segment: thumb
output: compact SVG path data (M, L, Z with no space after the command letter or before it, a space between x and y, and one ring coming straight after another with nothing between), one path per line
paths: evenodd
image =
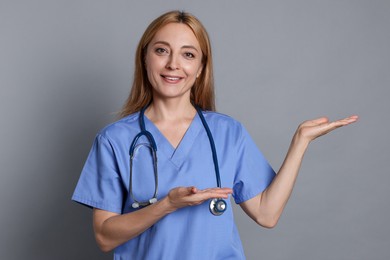
M191 194L195 194L199 191L198 190L195 186L189 187L191 190Z
M307 125L310 126L314 126L326 123L330 122L328 121L330 120L326 117L321 117L319 118L307 121Z
M198 189L196 187L192 186L188 187L182 187L178 189L179 194L181 194L181 196L186 196L194 194L198 192Z

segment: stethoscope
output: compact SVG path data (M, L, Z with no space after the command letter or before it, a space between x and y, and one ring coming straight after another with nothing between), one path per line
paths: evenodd
M140 126L141 130L134 138L131 144L129 152L130 158L130 173L129 188L131 199L134 201L132 205L133 208L145 207L154 203L157 202L158 182L157 154L157 146L153 136L150 132L146 130L144 118L144 114L147 107L147 105L140 110L139 119ZM152 198L147 201L138 201L134 196L132 187L133 167L133 161L134 155L136 150L140 148L142 145L150 149L152 155L153 161L153 165L155 184L155 188L154 193ZM212 153L217 185L218 188L221 188L221 183L217 155L214 140L208 125L204 117L200 108L196 106L195 107L205 129L209 140ZM210 200L209 208L211 213L216 216L222 215L225 211L227 207L226 201L221 198L214 198ZM149 143L138 143L138 140L144 135L148 140Z

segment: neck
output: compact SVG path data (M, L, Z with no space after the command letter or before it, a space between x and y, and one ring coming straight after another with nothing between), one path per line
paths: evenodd
M158 100L154 100L144 113L150 120L154 122L184 120L188 119L192 120L196 113L196 110L193 105L189 101L183 102L184 101L178 102L162 101Z

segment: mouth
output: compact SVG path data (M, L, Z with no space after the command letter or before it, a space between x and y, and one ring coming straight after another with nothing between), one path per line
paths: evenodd
M184 78L182 77L175 76L165 75L161 75L162 78L166 81L170 83L176 83L180 81L180 80Z

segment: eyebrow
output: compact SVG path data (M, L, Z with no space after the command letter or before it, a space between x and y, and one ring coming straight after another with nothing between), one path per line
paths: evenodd
M191 45L184 45L180 48L183 49L192 49L198 52L199 52L197 48L195 46ZM160 44L161 44L169 46L171 45L168 42L164 41L155 41L157 42L153 43L153 45Z

